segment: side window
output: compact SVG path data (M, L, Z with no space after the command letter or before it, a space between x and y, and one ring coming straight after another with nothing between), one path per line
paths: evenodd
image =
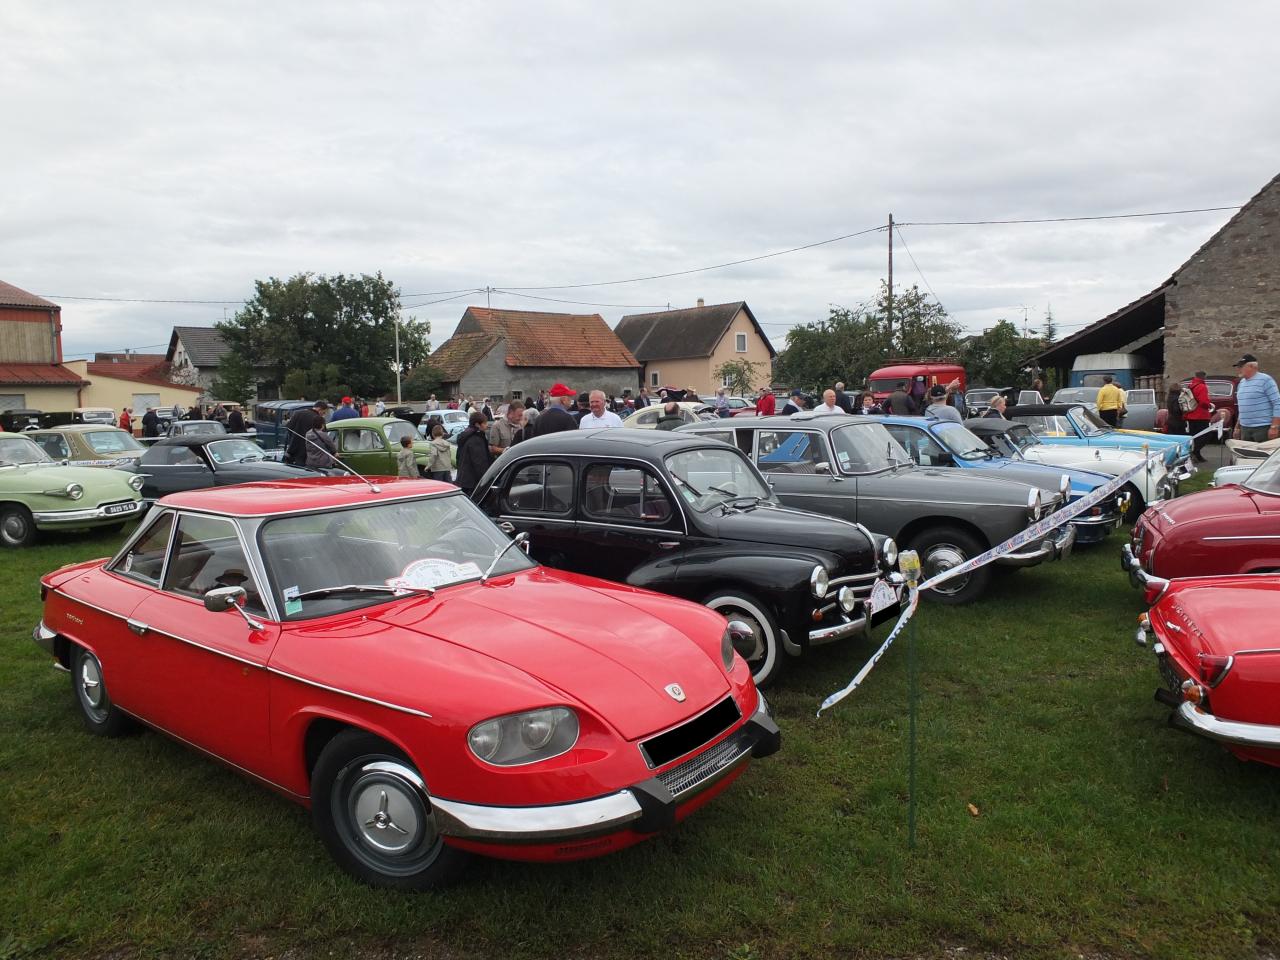
M182 465L187 466L200 465L202 462L198 454L188 446L180 445L156 445L151 448L145 456L144 461L147 465Z
M656 408L650 407L640 411L635 420L635 425L639 427L648 427L656 424L660 410Z
M773 472L795 474L816 474L820 463L829 463L821 434L815 432L786 430L759 430L757 434L758 448L757 465L763 473Z
M900 425L890 424L885 426L892 436L904 447L915 462L923 466L931 466L940 464L944 457L945 452L942 446L924 431L917 428Z
M36 442L51 458L58 460L70 458L70 450L64 437L59 434L46 434L33 437Z
M734 445L734 432L730 430L724 431L705 432L699 431L698 435L717 440L726 443L730 445Z
M364 452L381 450L385 449L385 444L379 434L375 430L355 428L341 431L341 451L346 452Z
M181 517L173 555L163 589L199 599L212 588L240 586L246 590L245 609L265 613L260 594L252 578L233 523L228 520L192 514Z
M175 514L167 510L147 530L112 568L116 572L158 587Z
M643 469L607 464L596 464L587 468L584 478L583 513L590 518L632 525L661 525L670 523L674 515L674 509L664 490L654 475Z
M512 474L503 494L501 508L503 513L524 514L543 514L566 515L571 511L572 499L573 471L568 465L557 463L537 463L524 466Z

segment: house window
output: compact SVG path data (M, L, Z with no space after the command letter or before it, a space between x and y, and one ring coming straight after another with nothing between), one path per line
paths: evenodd
M655 388L660 386L660 372L656 370L650 372L650 386Z
M722 377L722 387L728 388L731 384L731 376L727 374Z
M516 390L511 390L511 401L523 401L523 395L522 391Z
M0 411L17 410L26 408L25 394L0 394Z
M747 333L737 333L735 336L735 348L736 352L741 353L747 352Z

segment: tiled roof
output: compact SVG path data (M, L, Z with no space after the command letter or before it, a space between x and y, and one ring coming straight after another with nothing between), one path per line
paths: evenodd
M48 300L22 290L6 282L0 281L0 306L32 307L44 309L61 310L58 305Z
M645 362L660 360L710 357L740 310L745 310L757 333L768 348L771 356L777 355L746 302L738 302L665 311L654 313L624 316L616 328L616 333L636 357Z
M197 367L217 367L223 357L229 353L230 349L223 339L221 333L213 327L174 326L165 360L172 361L178 340L181 341L193 365Z
M641 365L599 314L581 315L468 307L457 329L464 333L483 333L506 339L506 365L521 367L634 368Z
M171 388L189 389L199 392L201 388L179 383L170 378L171 366L161 357L157 359L148 359L126 362L91 362L86 365L87 375L113 378Z
M7 386L83 386L87 381L82 380L74 371L60 365L29 363L0 364L0 385Z
M499 338L485 333L456 333L433 353L427 363L441 372L443 381L457 382L498 342Z

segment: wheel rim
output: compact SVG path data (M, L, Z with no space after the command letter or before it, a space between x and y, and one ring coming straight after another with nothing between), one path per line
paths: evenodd
M733 642L735 652L755 670L755 666L765 658L767 650L764 638L765 632L763 624L752 614L740 608L726 607L719 610L729 620L740 620L750 628L750 638L740 639L735 636Z
M335 782L335 810L339 811L339 830L348 848L369 867L389 875L409 875L417 872L437 856L442 844L421 780L411 767L394 760L364 758L349 766Z
M962 564L969 558L963 549L952 543L937 543L930 548L923 563L923 573L926 580ZM962 592L969 582L970 575L966 574L947 581L935 589L937 593L952 596Z
M6 515L0 523L0 533L8 543L21 543L28 536L28 524L26 519L21 513L13 512Z
M106 720L108 700L99 662L92 654L87 653L82 656L77 676L77 691L85 711L95 722L102 723Z

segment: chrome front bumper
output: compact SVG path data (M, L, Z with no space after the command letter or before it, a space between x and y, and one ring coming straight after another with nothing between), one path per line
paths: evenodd
M1234 745L1271 749L1280 749L1280 726L1240 722L1220 719L1189 702L1183 702L1171 716L1171 721L1177 726L1190 732L1221 742Z
M1063 559L1069 556L1076 539L1074 521L1065 524L1035 547L1018 552L1007 554L992 561L1002 566L1021 567L1033 566L1048 560Z
M37 527L48 526L74 525L87 523L125 521L135 517L143 511L142 501L127 501L125 509L108 512L112 507L121 506L120 502L86 509L32 512L32 516Z
M767 756L779 749L781 736L762 694L756 711L749 721L724 740L655 777L612 794L578 802L554 805L515 807L480 805L431 797L430 802L439 832L446 836L499 843L546 843L602 835L628 829L641 833L657 832L674 824L676 807L728 776L753 757Z
M47 628L41 619L33 629L32 638L37 645L51 656L56 656L55 643L57 633Z

